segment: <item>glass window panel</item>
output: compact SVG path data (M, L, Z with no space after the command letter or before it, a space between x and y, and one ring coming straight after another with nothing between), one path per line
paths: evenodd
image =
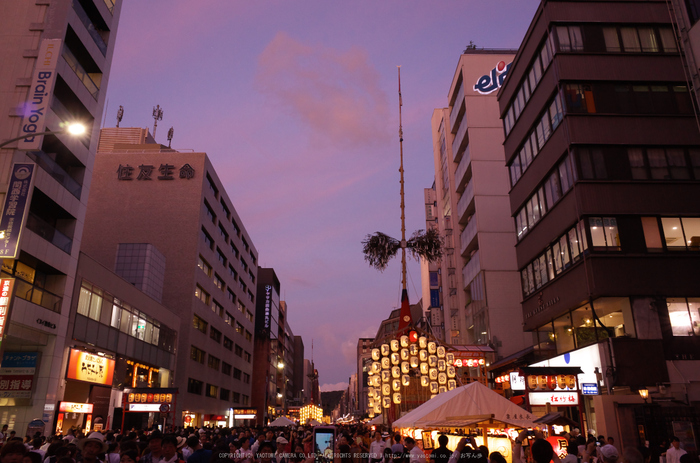
M542 69L539 56L538 55L533 63L533 65L534 75L536 83L540 83L539 82L542 76Z
M546 140L545 135L545 129L543 125L542 120L540 120L536 127L537 145L539 150L541 150Z
M562 268L568 268L570 264L569 252L567 243L566 234L560 238L559 244L560 246L560 252L562 260Z
M525 141L525 143L521 152L521 159L522 161L524 155L524 158L525 162L523 170L524 171L527 166L531 163L534 156L533 153L531 146L530 140L529 139Z
M549 280L548 275L548 267L545 254L544 254L539 257L539 268L541 276L542 284L546 284Z
M532 270L532 266L528 265L527 269L528 277L528 284L529 292L530 294L534 292L535 290L535 282Z
M557 352L562 353L570 351L575 348L574 339L574 334L570 316L567 312L567 314L555 320L554 321L554 329Z
M519 173L520 175L519 168L519 158L517 155L513 163L509 168L510 172L511 186L514 186L519 178Z
M157 345L158 345L159 341L159 338L160 328L156 326L154 326L153 329L152 340L152 344Z
M549 114L545 113L542 118L540 125L541 123L543 129L544 141L549 140L547 139L551 136L552 130L550 124Z
M535 71L534 66L530 68L528 75L528 82L532 91L534 92L538 82L535 76Z
M685 155L683 149L674 148L665 149L670 172L672 179L689 179L691 178L689 169L686 163Z
M660 33L662 47L664 52L669 53L677 52L677 47L675 38L673 32L671 28L661 27L663 28L659 28L659 35Z
M568 191L572 186L569 173L569 159L567 156L564 161L559 164L558 169L562 194Z
M696 336L700 336L700 298L688 298L688 304L693 331Z
M101 291L96 288L93 288L93 293L90 301L89 318L99 321L100 320L102 301L102 295Z
M528 80L526 79L522 82L522 86L524 94L525 101L526 103L529 99L531 95L531 93Z
M570 41L568 28L565 26L557 26L556 28L557 36L559 44L559 51L571 51L571 41Z
M603 218L603 223L605 232L606 242L608 247L620 248L620 241L618 229L616 219L611 217Z
M700 250L700 218L682 218L682 222L685 239L689 249L694 251Z
M543 282L541 277L542 277L539 266L539 261L536 259L532 264L533 271L534 275L535 283L536 288L538 289L542 286Z
M556 129L560 122L562 118L561 108L560 106L558 97L553 100L550 106L549 111L550 121L551 119L552 130Z
M630 165L633 180L634 179L647 179L648 175L647 170L645 164L643 152L640 148L628 148L627 150L628 158Z
M522 284L523 292L525 296L529 295L530 294L529 289L528 277L527 270L522 270L521 272Z
M90 308L90 299L92 292L88 289L84 287L80 287L80 293L78 303L77 312L82 315L88 316Z
M665 218L661 218L662 227L667 248L670 250L684 250L686 247L680 218Z
M585 226L583 220L582 220L578 222L577 226L577 230L579 241L579 246L582 252L588 248L587 238L585 232Z
M591 236L592 246L595 247L606 247L605 235L605 231L603 228L603 221L601 217L589 217L589 224Z
M685 298L667 298L667 304L670 322L673 336L691 336L693 333L693 329L687 303Z
M548 249L546 252L546 258L548 278L550 280L554 279L555 275L554 265L553 258L552 250Z
M532 206L532 202L528 201L526 204L527 215L527 219L529 227L531 228L534 224L535 223L533 213Z
M558 274L563 270L562 259L562 254L559 242L558 242L553 245L552 250L553 254L554 264L555 273Z
M551 53L546 42L545 43L540 52L540 57L543 70L543 71L547 69L551 61Z
M583 41L580 26L568 26L572 52L573 51L582 51L584 47L583 46Z
M112 311L111 322L111 326L115 328L119 329L121 317L121 309L118 305L113 305Z
M599 148L595 148L591 150L592 163L594 167L595 173L595 178L599 179L603 179L607 178L607 174L606 170L605 161L602 150Z
M588 305L572 311L572 324L574 328L577 348L579 348L596 342L597 341L595 324L593 315L589 305Z
M571 228L568 233L571 256L571 260L575 262L578 258L580 253L578 238L577 235L576 228Z
M658 52L659 50L656 36L653 28L649 27L639 27L638 31L640 39L641 48L643 52Z
M644 233L646 246L648 250L658 250L663 249L657 218L655 217L641 217Z
M619 52L621 51L617 29L614 27L604 27L603 29L606 51L611 52Z
M670 177L666 157L663 149L649 148L647 151L647 155L649 160L649 164L651 173L651 177L654 179L669 179Z
M700 180L700 149L691 148L689 151L689 155L692 167L693 167L694 178L697 180Z
M622 27L620 30L622 38L623 47L625 52L640 52L641 48L636 28L632 27Z
M540 217L540 213L538 201L536 194L530 200L528 206L528 212L531 212L531 220L533 225L539 221Z
M531 134L530 139L530 144L532 152L532 157L535 158L539 151L537 144L537 136L534 130Z
M541 213L541 216L544 216L547 210L547 207L545 201L544 192L544 188L541 187L538 191L538 195Z
M519 213L517 219L518 219L518 223L520 223L520 227L518 229L518 234L519 238L520 238L526 234L528 230L526 212L525 208L522 208Z
M120 331L128 334L131 322L131 314L130 312L126 310L122 310L122 315L121 320Z
M577 151L581 170L580 174L583 179L595 179L596 177L594 173L593 165L589 149L585 148L579 148Z

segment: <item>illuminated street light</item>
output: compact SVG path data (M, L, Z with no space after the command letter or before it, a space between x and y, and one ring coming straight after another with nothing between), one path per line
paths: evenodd
M0 144L0 148L1 148L13 142L30 138L37 136L50 135L59 135L68 134L74 136L78 136L82 135L86 133L86 128L83 124L79 123L73 123L69 125L69 126L62 130L56 131L48 131L36 133L27 134L7 140L1 143Z

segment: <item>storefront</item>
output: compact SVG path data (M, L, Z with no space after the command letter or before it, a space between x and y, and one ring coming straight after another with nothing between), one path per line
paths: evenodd
M163 432L169 424L172 425L175 421L175 411L178 388L125 388L122 396L123 404L123 417L121 429L149 429L155 425Z
M231 420L230 426L254 426L257 415L257 410L253 408L249 409L229 409L229 415L232 419Z

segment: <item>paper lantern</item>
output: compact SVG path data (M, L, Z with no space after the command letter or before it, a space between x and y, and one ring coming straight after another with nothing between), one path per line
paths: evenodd
M399 366L394 366L393 368L392 366L391 374L393 378L399 378L401 375L401 370Z
M445 385L447 382L447 375L443 372L439 372L438 375L438 383L441 385Z
M410 370L410 367L408 362L402 362L401 365L401 370L402 374L408 374Z
M391 362L389 357L383 357L381 360L381 365L382 369L389 369L391 365Z
M419 353L419 358L421 362L427 362L428 358L428 352L425 350L420 350Z
M389 408L391 405L391 397L389 396L382 398L382 402L383 408Z
M392 353L390 357L392 366L393 365L398 365L400 362L400 357L399 353L395 352L393 353Z
M381 357L381 353L379 348L374 348L373 350L372 348L371 355L372 359L376 361L379 361Z
M367 385L369 386L373 386L373 376L368 376L367 381Z
M434 381L431 381L430 384L430 392L433 394L437 394L439 389L438 383Z
M373 378L373 387L378 388L376 387L380 387L381 383L381 376L377 375L375 375L371 378Z
M418 355L418 347L416 344L413 344L409 345L408 349L411 356L415 356Z
M438 393L442 393L447 391L447 390L446 386L439 386L438 391Z
M375 406L381 398L381 389L379 388L375 388L374 390L374 394Z
M557 378L556 374L551 376L547 376L547 388L551 390L553 390L557 388ZM561 385L562 387L566 387L565 386L562 382Z
M457 386L457 384L456 380L452 379L449 379L447 383L448 390L452 390L456 388Z
M381 400L375 403L375 405L374 410L375 414L381 414L382 412Z
M530 376L527 376L528 388L531 390L537 390L539 389L538 385L537 376L532 375L528 375Z
M390 353L390 348L389 344L382 344L380 347L381 356L383 357L387 357Z
M437 349L437 345L436 343L431 341L431 342L428 343L427 348L429 354L435 354Z
M448 364L454 365L455 361L454 354L452 353L446 353L445 355L445 359Z
M454 366L459 368L463 366L463 361L460 359L456 359L454 362Z
M420 371L422 375L428 375L429 373L429 368L428 364L424 362L420 364Z
M446 354L446 350L444 346L438 346L436 352L438 357L441 358L445 358Z
M373 409L371 409L368 413L369 418L374 418L375 415Z
M428 365L432 368L437 368L437 360L438 360L436 355L430 355L428 358Z
M410 355L408 349L406 348L404 348L400 350L400 357L402 361L406 361L409 360Z
M431 381L436 381L438 376L438 372L436 368L430 368L429 371L429 375L428 375Z
M398 352L400 347L400 345L399 340L398 340L395 339L390 341L390 348L392 352Z
M403 386L409 386L410 384L410 376L408 375L402 375L401 381Z
M396 404L400 404L401 402L401 393L399 392L397 392L393 394L393 403Z
M542 390L546 390L548 387L548 380L547 382L548 377L545 375L539 375L538 374L537 379L538 388Z
M447 365L446 371L448 378L454 378L456 375L456 370L454 366L452 365Z
M576 389L576 376L574 375L567 375L567 387L570 389Z
M423 336L420 336L418 340L418 344L420 348L421 349L425 349L427 348L427 344L428 342L427 337Z
M389 382L391 378L391 374L390 370L382 370L381 376L383 384L384 383Z
M371 369L373 373L378 374L381 370L381 363L379 362L373 362L371 366Z
M397 379L394 379L392 382L392 387L393 391L400 391L401 389L401 380Z
M381 390L382 394L380 395L385 396L389 396L391 393L391 386L389 383L385 383L384 385L383 383Z
M438 395L436 394L432 394L430 398L432 399L436 397Z
M559 388L563 389L567 387L567 376L569 375L557 375L557 383L559 387Z
M405 348L409 346L410 343L409 338L408 336L404 335L400 337L400 343L401 347Z
M444 359L438 359L437 366L438 370L441 371L445 371L446 369L446 363Z
M374 401L373 399L369 399L368 402L368 407L372 408L373 410L374 406Z

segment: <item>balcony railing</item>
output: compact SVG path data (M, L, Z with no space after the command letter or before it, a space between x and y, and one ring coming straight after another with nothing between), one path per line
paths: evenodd
M462 192L467 182L466 175L469 166L471 162L469 149L468 145L460 161L455 173L456 190L459 194Z
M30 212L28 216L26 226L27 228L68 254L71 254L72 246L72 239L57 230L51 225L39 217L35 214Z
M54 97L50 106L53 111L63 122L70 123L76 121L76 116L74 115L54 96ZM86 134L78 137L85 147L89 149L90 140L90 136ZM88 128L88 132L90 131Z
M79 200L82 190L82 186L77 182L58 164L46 153L42 151L28 151L27 155L44 170L49 174L74 196Z
M102 54L104 56L106 55L107 45L102 37L96 29L94 24L80 4L78 0L73 0L72 3L74 9L77 15L85 27Z
M460 112L465 103L464 88L463 82L462 83L456 97L454 101L453 107L450 114L450 126L453 133L455 129L455 123Z
M63 57L69 66L75 73L78 78L84 85L94 99L97 100L99 92L99 87L97 86L72 53L67 47L64 47L63 53Z
M463 278L463 282L464 288L467 288L472 281L481 270L480 265L479 250L477 250L471 257L470 261L466 264L462 270Z
M474 195L473 190L473 181L469 181L463 193L458 202L457 208L458 214L459 222L463 224L466 223L466 212L468 207L472 200Z
M62 298L26 281L16 277L15 282L15 296L19 298L40 306L57 313L61 311Z
M452 145L452 150L455 162L460 162L463 155L463 151L464 145L468 142L467 129L467 124L466 115L463 117L458 130L454 137Z
M460 252L463 256L465 252L469 245L477 234L477 221L475 217L472 217L465 228L461 233L460 238L461 246Z

